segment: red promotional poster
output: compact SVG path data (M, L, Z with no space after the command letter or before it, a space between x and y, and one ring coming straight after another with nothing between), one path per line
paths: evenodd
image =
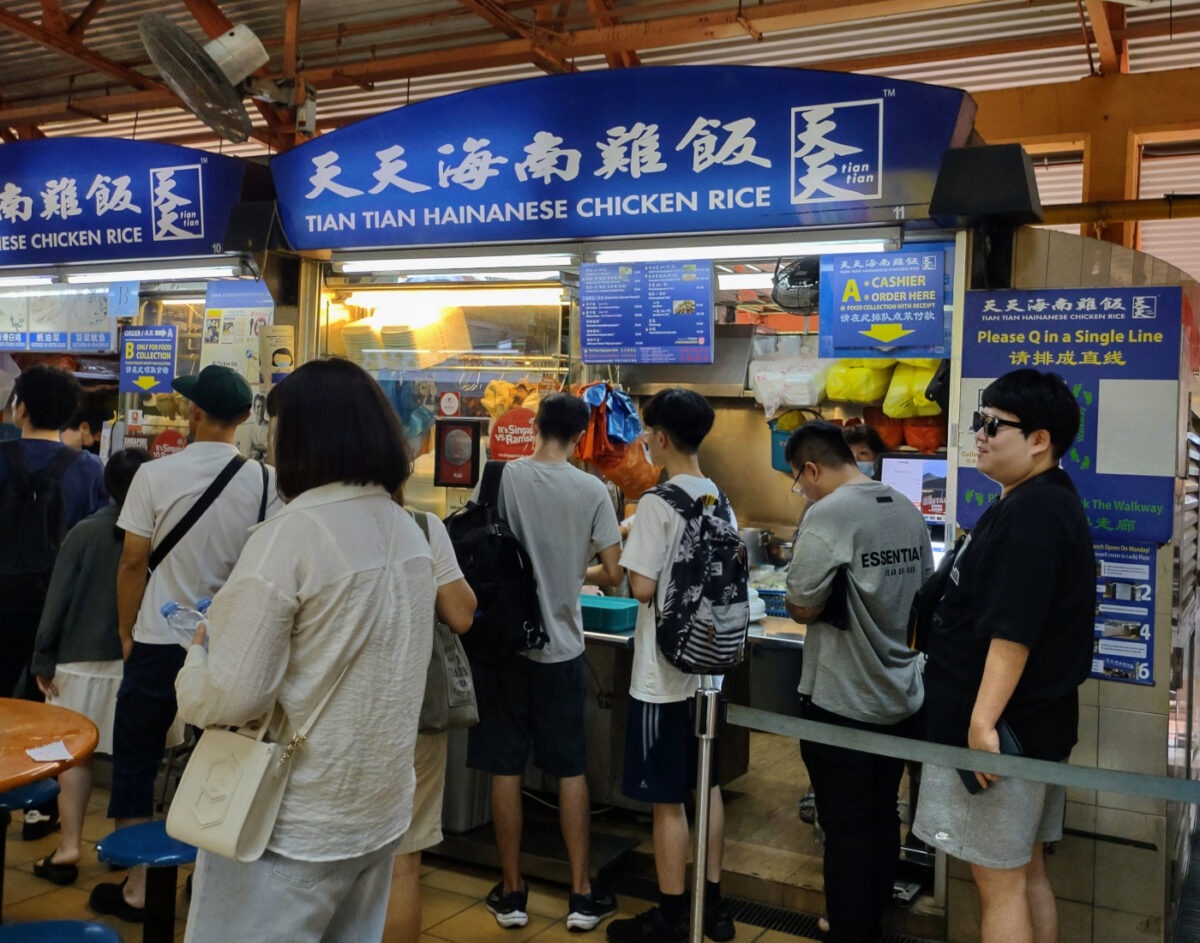
M508 410L496 418L490 434L489 443L489 454L492 459L507 461L534 454L535 442L533 425L536 414L530 409L518 406Z
M154 438L149 450L153 458L158 458L184 450L187 445L187 440L183 433L175 429L167 429ZM126 443L128 447L129 440L127 437Z

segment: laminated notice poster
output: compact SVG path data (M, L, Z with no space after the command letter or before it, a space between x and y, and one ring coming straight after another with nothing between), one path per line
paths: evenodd
M1153 632L1156 589L1155 568L1156 548L1152 545L1097 542L1094 546L1097 568L1097 602L1095 624L1095 644L1091 677L1148 685L1154 685Z
M211 282L207 287L200 364L201 368L213 364L226 366L240 373L253 387L262 381L259 356L261 332L264 326L271 324L273 318L274 302L264 283L257 281L240 280L227 282Z

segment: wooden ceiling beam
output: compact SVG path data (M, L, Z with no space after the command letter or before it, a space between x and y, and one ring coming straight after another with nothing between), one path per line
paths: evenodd
M588 0L588 8L594 17L596 26L602 28L611 27L619 24L619 18L611 13L615 0ZM605 57L609 68L635 67L641 64L636 50L621 50L606 53Z
M66 26L62 31L50 30L0 8L0 27L28 39L56 52L72 57L92 69L115 78L134 89L155 90L166 88L160 83L89 49L75 36L69 33Z
M73 20L67 30L69 34L81 38L88 26L94 18L105 5L106 0L90 0L87 6Z
M61 7L58 0L41 0L42 13L41 18L41 23L43 27L53 32L62 33L66 32L69 28L68 20Z
M1101 70L1105 75L1128 70L1122 68L1122 62L1127 63L1127 57L1124 53L1124 40L1110 22L1110 8L1118 5L1099 0L1085 0L1087 14L1092 28L1092 32L1099 54ZM1124 7L1118 10L1119 24L1123 27Z
M575 71L575 66L564 59L548 51L539 37L553 37L559 35L545 28L533 28L514 17L494 0L458 0L464 7L510 38L527 40L530 44L530 58L536 66L549 74L561 74Z
M184 4L210 40L222 35L233 27L233 23L213 0L183 0Z
M289 81L296 77L299 57L299 34L300 0L287 0L285 12L285 21L283 55L283 77Z

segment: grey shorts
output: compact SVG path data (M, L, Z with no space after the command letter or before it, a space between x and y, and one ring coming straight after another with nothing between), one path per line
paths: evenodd
M954 769L927 764L923 767L918 808L912 830L926 843L967 862L994 869L1014 869L1029 864L1034 843L1059 841L1062 837L1066 787L1005 777L974 796L968 793Z

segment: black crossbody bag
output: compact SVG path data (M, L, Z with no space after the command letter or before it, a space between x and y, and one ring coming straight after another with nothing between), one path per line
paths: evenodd
M236 475L247 460L239 454L231 459L196 502L166 536L161 543L152 550L148 563L148 575L153 573L161 562L211 506L227 485ZM269 476L265 465L259 463L262 475L262 495L257 520L260 524L264 520L268 496Z

